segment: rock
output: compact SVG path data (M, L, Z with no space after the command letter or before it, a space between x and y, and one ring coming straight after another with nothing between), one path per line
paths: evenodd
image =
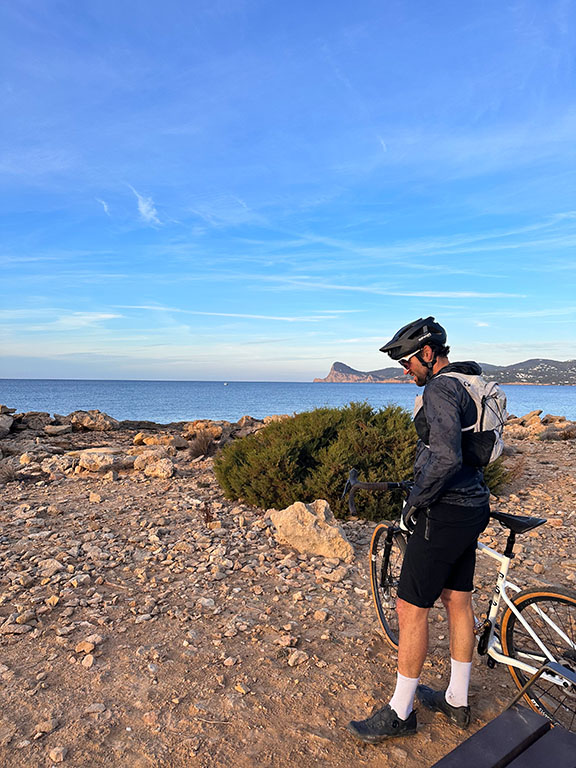
M104 452L87 451L80 457L79 466L91 472L106 472L112 469L115 458L113 454Z
M52 718L39 722L34 728L34 732L35 736L49 734L56 730L60 724L58 718Z
M89 501L92 503L101 503L102 501L102 496L99 494L94 492L90 492L89 497Z
M4 405L0 405L0 415L3 415L8 414L8 415L12 414L16 412L16 408L10 408Z
M75 653L83 653L88 654L92 652L95 648L95 644L87 640L83 640L75 646Z
M205 420L198 420L184 424L183 436L189 440L195 439L201 433L207 433L214 440L218 440L222 437L224 430L224 423L213 422ZM229 425L229 431L231 425Z
M52 748L49 752L49 757L52 762L56 763L60 763L64 761L67 755L68 751L66 747L59 746Z
M106 711L107 708L105 704L101 703L95 703L88 706L84 711L84 715L96 714L100 714Z
M204 610L210 610L215 608L215 601L211 598L199 598L196 603L198 607Z
M144 472L146 476L163 479L169 479L174 473L174 465L170 459L165 458L153 463L148 464L145 468Z
M72 432L73 428L71 424L67 424L57 425L49 424L44 426L43 430L47 435L52 436L58 436Z
M9 415L5 414L0 414L0 439L8 436L11 428L15 420Z
M59 561L53 558L50 558L42 560L38 563L38 567L40 571L40 575L44 578L51 578L55 574L59 572L64 570L64 565Z
M171 446L177 449L184 449L189 447L189 442L182 437L166 434L161 434L159 435L155 435L144 437L143 444L148 445L152 445Z
M43 472L50 474L64 473L75 465L75 459L70 456L64 455L66 456L52 456L44 459L40 465Z
M22 425L30 429L40 431L52 421L50 414L45 412L27 412L22 415L21 419Z
M134 461L133 466L135 470L140 471L144 470L150 464L155 463L164 458L169 458L169 454L165 447L159 447L152 450L147 450L137 455Z
M288 665L292 667L300 665L305 662L309 659L309 655L305 652L300 650L295 650L290 655L288 659Z
M282 511L270 510L269 516L276 529L275 537L279 544L288 546L303 554L309 554L340 559L350 563L354 556L353 547L347 539L343 529L336 521L327 502L323 500L317 500L310 504L297 502Z
M72 424L75 430L102 431L111 431L119 428L119 421L97 410L84 411L80 410L73 412L66 417L66 421Z

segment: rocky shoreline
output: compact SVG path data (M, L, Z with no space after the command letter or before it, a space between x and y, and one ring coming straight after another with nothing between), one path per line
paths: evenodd
M346 722L386 699L394 678L395 660L379 634L372 608L366 554L374 524L351 518L341 525L354 554L349 557L306 554L278 541L273 512L226 500L214 478L212 452L223 443L262 428L266 422L246 417L236 423L203 421L161 425L145 422L116 422L98 411L76 412L65 417L36 413L20 414L0 406L1 570L0 585L0 680L2 687L0 762L7 768L37 765L166 767L275 766L306 768L323 763L332 767L429 766L463 739L461 731L422 711L418 735L379 747L362 748L345 731ZM511 577L520 585L556 583L575 586L576 552L573 534L576 517L576 423L532 411L506 427L507 459L515 480L501 497L492 499L493 509L548 517L548 524L521 537ZM504 708L515 689L505 668L490 669L476 656L472 683L473 731ZM435 608L424 682L438 686L447 679L447 629L443 610ZM491 563L480 562L476 611L482 612L494 574ZM496 522L485 531L484 541L501 547L506 535Z

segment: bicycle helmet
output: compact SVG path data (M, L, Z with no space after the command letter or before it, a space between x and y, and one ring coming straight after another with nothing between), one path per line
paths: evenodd
M397 332L390 341L380 348L380 351L389 355L392 359L397 361L418 351L427 344L434 343L440 346L446 345L447 335L445 329L435 321L434 317L428 317L424 319L421 318L406 325Z

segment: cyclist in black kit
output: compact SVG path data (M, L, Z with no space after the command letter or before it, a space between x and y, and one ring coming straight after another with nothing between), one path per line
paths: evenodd
M398 588L399 650L396 688L390 702L363 721L350 721L348 728L358 738L368 743L378 743L388 738L416 733L417 721L413 703L415 694L425 707L443 713L453 722L463 727L469 725L468 691L474 643L474 620L471 600L477 540L489 520L489 491L484 481L482 469L464 463L462 455L462 431L476 422L476 405L459 380L441 373L481 374L480 366L476 362L449 363L446 331L431 317L405 325L381 350L400 363L423 391L420 408L415 409L414 423L419 437L414 468L414 484L402 513L401 527L410 531ZM448 611L450 639L451 671L450 682L446 691L437 691L418 683L428 648L428 617L430 609L439 597Z

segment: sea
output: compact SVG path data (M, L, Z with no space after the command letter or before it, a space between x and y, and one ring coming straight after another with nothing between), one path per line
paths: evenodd
M291 382L95 380L26 379L0 379L0 403L21 412L38 411L65 415L75 410L97 409L119 420L148 420L161 423L202 419L237 421L244 415L260 418L275 414L293 414L321 407L339 407L352 402L367 402L376 409L391 404L398 405L411 411L417 390L414 384L393 383L385 384ZM520 416L534 409L576 420L576 386L509 385L504 387L508 400L508 409L511 414Z

